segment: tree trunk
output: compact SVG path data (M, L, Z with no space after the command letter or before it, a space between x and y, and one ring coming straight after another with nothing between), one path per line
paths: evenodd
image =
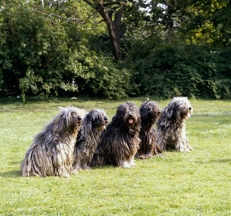
M107 26L108 32L112 47L112 52L114 57L116 61L118 61L122 59L121 53L120 34L121 20L124 7L122 5L120 9L115 12L115 9L111 9L109 10L103 3L103 1L99 2L98 2L94 4L88 0L85 0L85 2L89 4L92 7L94 7L102 17ZM113 22L112 17L113 13L115 13L114 20ZM118 1L114 4L120 5L120 1Z
M107 26L108 32L112 46L113 55L115 59L115 60L119 61L122 57L121 58L120 35L121 18L122 16L123 8L121 8L116 12L114 22L112 19L112 12L107 12L104 7L104 6L99 4L99 8L98 11L103 18Z

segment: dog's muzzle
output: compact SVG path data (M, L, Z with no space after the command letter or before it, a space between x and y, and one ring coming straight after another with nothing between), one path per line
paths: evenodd
M77 118L77 122L80 123L82 122L82 119L79 115Z
M128 122L129 124L133 124L134 123L134 119L133 114L129 114L128 118Z

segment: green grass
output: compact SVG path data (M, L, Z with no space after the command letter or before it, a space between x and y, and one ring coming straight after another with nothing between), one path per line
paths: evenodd
M83 98L72 100L66 98L48 100L30 99L25 103L15 99L0 99L0 215L127 215L170 215L190 215L208 215L227 216L231 215L231 101L190 100L194 110L192 117L187 122L187 135L194 150L189 153L165 152L163 157L156 157L146 160L136 160L137 166L130 169L123 169L110 166L83 171L67 179L56 177L39 178L35 177L24 178L20 176L19 166L33 139L34 135L41 131L54 115L58 114L58 107L72 105L89 110L93 108L104 108L110 119L114 115L118 105L126 101L95 100L88 98ZM145 98L128 99L138 106L143 102ZM165 108L169 101L158 101L161 108Z

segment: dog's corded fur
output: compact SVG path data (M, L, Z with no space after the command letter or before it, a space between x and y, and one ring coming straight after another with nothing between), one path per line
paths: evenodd
M34 140L26 154L25 158L21 164L21 170L22 176L36 176L41 177L52 176L69 177L72 172L72 167L74 147L76 140L77 134L79 130L81 124L84 111L73 107L60 108L62 109L60 111L40 133L35 136Z
M189 144L186 134L186 129L185 120L191 116L193 109L187 97L175 97L168 105L167 107L163 109L161 115L158 120L157 125L157 142L162 149L164 150L168 150L170 149L175 150L181 152L188 152L192 150L192 148Z
M105 112L101 109L92 109L84 118L79 132L77 137L77 141L75 146L74 153L73 168L75 173L82 169L86 169L90 168L89 166L96 148L98 145L100 136L103 130L105 130L108 123L108 118Z
M129 168L136 165L134 161L134 157L139 147L140 140L139 137L140 128L141 124L139 111L135 104L131 103L132 102L127 102L127 103L119 105L116 113L112 120L108 125L106 130L102 132L100 142L92 159L91 166L99 166L110 165L119 166L125 168Z
M140 109L141 123L141 128L139 136L141 140L140 145L140 146L136 155L136 159L137 158L143 159L152 157L154 155L162 155L162 149L157 145L156 140L156 132L154 126L161 113L159 106L156 102L152 101L148 101L150 100L148 99L141 105Z

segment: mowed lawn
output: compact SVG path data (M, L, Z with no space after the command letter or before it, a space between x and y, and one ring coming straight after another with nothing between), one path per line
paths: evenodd
M194 111L192 117L186 121L186 129L190 144L194 149L191 153L164 152L164 157L155 157L145 160L136 160L137 167L126 169L108 166L80 172L68 178L50 177L43 178L33 177L21 177L19 167L35 135L41 131L44 127L59 111L59 107L71 105L89 110L93 108L103 108L111 119L115 113L118 105L127 101L133 101L138 107L146 98L131 98L119 101L109 100L96 100L89 98L79 98L73 101L69 98L44 100L36 99L31 99L23 103L18 99L0 99L0 215L127 215L135 215L140 216L153 215L186 216L203 215L231 216L231 101L213 100L202 100L190 99ZM151 100L155 100L163 109L171 100L156 100L150 97Z

